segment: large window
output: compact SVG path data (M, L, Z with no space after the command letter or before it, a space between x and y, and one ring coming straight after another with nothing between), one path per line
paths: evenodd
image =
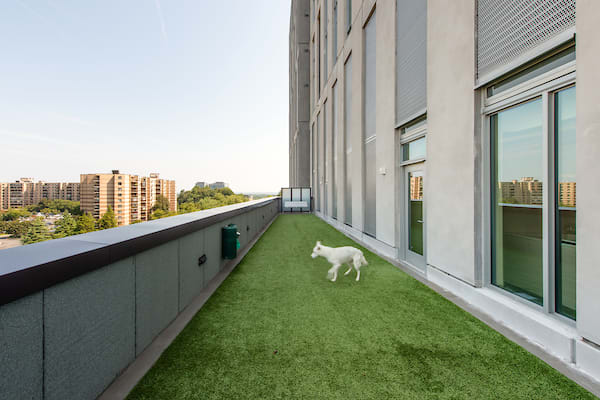
M364 232L372 236L376 236L376 138L376 12L374 11L364 29L364 41L365 45L364 54L365 75L364 84L365 95L364 108L364 144L365 166L364 182L365 214Z
M349 225L352 225L352 175L351 171L352 163L352 145L351 138L352 127L351 123L352 95L352 55L350 55L344 65L344 135L345 157L345 176L344 199L344 222Z
M542 241L543 159L542 155L543 133L542 124L543 114L541 97L531 101L500 112L491 116L491 127L493 154L494 199L493 206L493 238L492 283L542 305L543 294Z
M556 312L563 314L573 319L576 317L576 223L576 192L575 143L575 86L554 93L554 100L555 120L554 125L555 129L556 169L556 236Z
M546 312L555 312L572 319L576 319L576 200L575 145L575 62L569 57L563 57L564 63L549 71L543 62L522 70L513 77L506 78L488 87L485 107L489 120L491 159L491 283L543 307ZM530 76L530 80L520 81L522 75ZM518 80L513 85L504 84L512 79ZM571 54L563 51L556 54Z

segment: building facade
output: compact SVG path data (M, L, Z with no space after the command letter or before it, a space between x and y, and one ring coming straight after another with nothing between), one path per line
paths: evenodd
M592 0L558 0L502 2L491 0L458 0L450 6L443 0L292 0L290 34L290 156L290 186L297 186L308 162L310 185L313 189L315 213L335 227L440 286L455 293L561 359L600 379L600 295L599 248L600 189L595 159L600 145L600 85L596 70L600 62L600 26L595 22L600 14L600 3ZM295 138L299 117L294 114L300 100L309 108L309 147L299 152ZM302 57L291 56L300 43L309 42L309 76L302 75ZM310 87L308 99L299 100L298 87ZM309 33L297 28L308 19Z
M43 200L56 200L58 199L65 200L80 201L80 196L79 191L80 183L68 183L62 182L56 183L52 183L40 181L36 182L31 178L22 178L15 182L5 183L0 183L0 210L6 210L11 208L23 207L37 204Z
M152 207L156 204L157 197L162 195L169 200L169 211L177 211L177 201L175 185L175 181L160 179L159 174L154 173L147 177L141 177L137 175L122 174L117 170L113 170L111 174L81 174L81 209L98 219L107 212L109 207L114 211L119 226L127 225L135 221L146 221L150 219Z
M309 153L310 149L310 132L309 128L311 100L310 93L310 51L309 44L310 22L310 7L309 0L292 1L291 7L289 41L289 99L289 186L310 186L310 159L302 155Z

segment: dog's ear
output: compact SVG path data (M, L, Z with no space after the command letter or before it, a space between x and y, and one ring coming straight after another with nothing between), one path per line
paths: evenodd
M319 241L317 241L317 245L321 245L321 242Z

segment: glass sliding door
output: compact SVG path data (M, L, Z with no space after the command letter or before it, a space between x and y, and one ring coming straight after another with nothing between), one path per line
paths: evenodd
M492 159L492 284L500 287L537 304L543 305L543 242L544 238L542 226L544 161L543 160L543 120L545 113L542 106L542 98L531 100L491 115Z
M423 200L423 173L420 171L416 172L408 172L408 192L409 196L408 201L408 222L409 220L408 238L409 250L419 255L423 255Z
M555 275L556 291L556 300L555 311L572 319L576 319L576 172L575 159L576 155L575 146L575 123L576 119L575 98L576 90L574 86L554 93L554 112L555 143L556 183L555 189L556 197L556 271Z

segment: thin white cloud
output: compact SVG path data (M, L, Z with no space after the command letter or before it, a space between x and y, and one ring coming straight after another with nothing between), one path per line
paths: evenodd
M39 142L51 143L57 145L70 146L74 143L61 140L51 136L52 135L45 136L36 134L21 132L11 131L0 129L0 138L5 137L3 138L11 137L19 140L21 143L26 142L33 142L33 144L39 144Z
M155 0L155 4L157 12L158 17L161 25L161 30L163 38L167 43L168 41L168 37L167 33L164 19L161 7L160 2L159 0Z
M48 115L57 119L72 123L83 126L93 128L97 126L94 123L75 117L68 115L63 114L54 112L47 112Z

